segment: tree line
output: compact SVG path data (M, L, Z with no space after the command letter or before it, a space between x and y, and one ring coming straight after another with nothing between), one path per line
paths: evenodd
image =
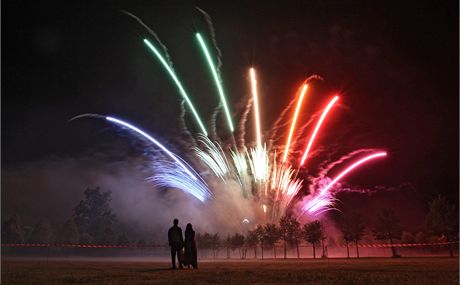
M347 258L350 258L350 245L354 245L356 252L356 257L359 258L359 243L369 229L375 239L389 244L393 257L400 257L395 246L396 241L404 243L424 243L435 240L449 242L458 240L458 224L455 206L449 204L445 198L439 196L430 203L428 213L425 219L428 233L422 232L415 234L402 230L399 217L391 209L382 209L377 213L375 222L373 227L368 229L364 223L361 215L354 212L343 215L338 224L342 239L347 249ZM322 250L321 257L327 257L327 235L324 225L317 220L301 225L299 221L290 214L281 218L278 224L270 223L260 225L244 234L238 233L230 234L223 240L217 233L213 234L207 233L197 235L197 243L200 249L211 250L215 259L218 248L226 248L226 256L230 259L230 251L238 250L240 258L246 258L248 249L252 249L254 258L258 258L258 249L263 260L265 250L273 250L273 255L276 259L276 247L281 243L283 250L283 257L287 259L287 248L295 248L297 257L300 258L299 246L304 242L311 244L313 258L317 258L316 249L319 245ZM449 256L454 257L452 244L448 244Z
M74 207L71 217L58 229L54 229L47 220L40 218L34 226L24 226L19 215L15 214L2 223L2 243L28 243L49 244L53 243L74 244L128 244L129 242L126 234L116 229L117 222L116 217L110 206L111 196L111 191L101 191L98 187L93 189L89 188L85 190L83 199Z
M2 223L2 243L33 243L94 244L103 244L126 245L134 243L139 244L146 243L141 239L129 239L126 233L118 227L116 217L110 207L111 191L102 192L99 188L87 188L84 193L84 198L74 208L71 216L58 230L54 230L48 222L41 218L33 227L24 226L19 215L14 215ZM283 246L283 257L287 259L287 248L295 249L297 257L300 257L300 245L305 242L312 245L314 259L317 255L316 250L319 245L322 250L321 257L327 257L327 234L324 226L320 221L316 220L302 225L296 218L290 215L286 215L280 219L278 224L270 223L259 225L244 233L229 234L223 238L217 233L198 233L196 237L198 247L203 250L202 255L210 251L215 259L219 249L226 249L226 257L230 259L230 252L238 251L239 256L243 259L247 257L248 250L252 251L253 258L263 257L266 250L272 250L276 259L276 246ZM363 221L363 217L357 213L343 214L341 219L337 220L337 225L347 249L347 257L350 258L350 246L355 246L356 256L359 258L359 243L363 238L366 232L372 232L375 240L380 240L390 244L393 257L399 256L395 245L396 241L406 243L427 242L430 235L448 242L458 240L458 224L456 208L444 198L439 196L429 204L429 211L425 218L427 231L414 234L402 231L398 216L391 209L383 209L378 212L373 227L367 227ZM453 257L453 247L449 244L449 254Z

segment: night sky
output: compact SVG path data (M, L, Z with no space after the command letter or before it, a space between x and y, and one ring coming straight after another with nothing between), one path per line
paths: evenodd
M40 191L34 187L37 181L29 181L28 189L15 189L17 183L9 183L8 171L31 171L31 165L42 166L64 159L87 157L111 148L117 149L123 140L107 129L107 123L90 119L68 122L73 116L84 113L115 115L136 123L172 146L177 135L177 119L180 112L180 96L160 65L141 42L146 33L136 22L119 12L124 9L138 16L155 31L167 46L177 72L203 117L209 118L218 102L214 85L194 38L195 31L199 30L209 36L204 20L194 9L195 4L208 12L214 21L217 42L222 52L222 70L224 86L230 98L234 118L239 117L250 93L247 77L248 66L254 65L258 69L262 106L263 126L266 130L294 95L296 89L306 77L315 73L325 79L312 85L311 95L307 100L305 112L310 114L321 109L331 95L338 92L342 95L341 104L327 124L327 132L318 141L319 146L334 145L337 153L344 154L360 147L373 147L387 150L390 157L351 177L346 182L365 187L380 185L396 190L381 194L385 203L399 205L410 201L407 193L392 193L399 191L412 191L422 206L439 193L458 205L459 142L458 1L188 1L101 1L56 1L23 1L11 0L2 3L2 212L19 210L18 206L8 208L10 203L27 208L27 202L18 202L30 193ZM192 117L187 114L187 124L192 131L198 131ZM219 121L225 137L225 122L222 116Z

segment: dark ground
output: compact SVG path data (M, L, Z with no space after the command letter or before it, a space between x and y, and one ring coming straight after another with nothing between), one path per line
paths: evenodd
M63 259L65 260L35 260L23 261L11 260L2 262L2 284L9 284L458 284L459 277L458 266L458 258L403 258L399 259L383 258L367 258L363 259L322 259L314 260L310 259L239 261L204 261L199 264L199 270L168 270L169 262L125 261L121 259L90 261Z

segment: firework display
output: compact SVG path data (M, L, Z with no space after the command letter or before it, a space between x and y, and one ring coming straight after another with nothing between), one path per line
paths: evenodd
M339 95L334 95L322 112L315 126L311 129L311 123L317 118L316 114L310 117L306 122L302 122L302 106L308 90L308 97L315 95L310 93L309 80L317 77L308 78L300 87L291 102L281 113L271 129L265 130L266 124L262 124L260 106L261 98L267 98L259 94L255 67L250 67L248 72L250 96L246 109L234 128L233 119L223 87L219 67L215 62L220 62L220 58L213 58L204 36L200 33L196 33L197 42L204 54L216 86L232 142L221 141L215 130L217 109L211 120L214 128L209 128L210 135L175 72L166 50L155 35L159 49L152 40L144 39L145 44L165 69L176 85L180 93L194 117L200 133L193 136L193 142L181 157L169 150L173 145L166 146L139 128L118 118L95 115L90 117L103 118L158 148L160 152L151 155L152 167L152 176L148 178L156 188L179 189L204 203L212 203L216 196L223 191L238 192L233 199L251 202L255 213L252 217L261 217L266 220L276 221L287 213L295 213L301 216L316 216L334 208L337 193L341 191L339 182L352 171L375 159L385 157L387 152L371 149L359 149L343 156L337 161L321 163L325 166L316 176L312 176L308 170L314 166L304 162L322 151L313 152L315 140L320 137L323 124L331 110L339 100ZM255 134L246 143L246 128L248 115L252 110L254 117L254 126ZM334 167L339 168L355 159L334 178L329 178L329 171ZM286 126L286 136L275 135ZM235 135L239 136L237 145L235 141ZM285 118L292 111L292 118ZM299 147L305 149L301 155ZM306 136L307 131L311 131L310 135ZM287 142L280 145L279 141Z

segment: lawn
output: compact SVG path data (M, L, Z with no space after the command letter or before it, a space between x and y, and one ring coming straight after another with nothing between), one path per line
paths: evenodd
M407 258L395 259L387 258L343 259L323 259L253 260L238 261L234 260L206 261L199 262L199 269L169 270L169 263L156 261L148 262L144 260L138 261L127 261L114 258L110 260L72 260L68 259L58 260L34 260L24 261L12 260L2 261L2 284L316 284L454 284L458 284L458 258Z

